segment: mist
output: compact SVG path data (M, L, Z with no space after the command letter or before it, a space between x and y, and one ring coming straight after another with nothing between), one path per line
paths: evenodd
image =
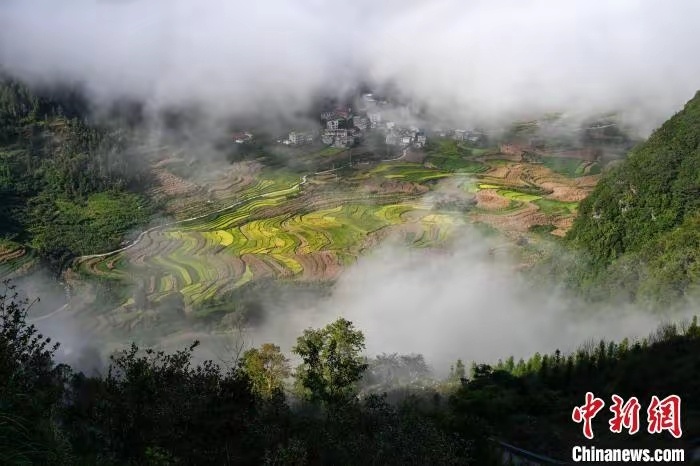
M245 337L246 347L273 341L288 353L305 328L321 328L339 317L349 319L366 336L366 354L371 357L384 353L421 354L437 375L444 376L457 359L482 363L493 363L510 356L527 358L537 352L548 355L558 349L566 355L590 341L644 338L665 322L683 320L692 315L690 310L669 314L653 314L629 305L587 305L569 296L555 284L538 287L513 270L517 263L509 253L494 256L488 250L497 245L466 224L458 234L460 239L446 251L409 249L389 240L345 271L334 287L330 296L315 303L288 296L266 303L267 317L262 327L251 329Z
M212 0L193 3L184 0L118 1L79 0L61 4L47 0L7 0L0 5L0 69L35 83L69 82L83 85L96 103L128 98L141 100L152 108L199 105L213 114L226 115L252 113L273 116L303 111L315 95L344 95L362 80L378 86L389 82L405 96L431 108L436 115L459 121L493 123L548 111L586 112L620 111L647 133L674 112L698 89L700 43L695 30L700 4L691 0L668 3L631 1L609 2L504 1L499 2L443 0L378 3L362 0L343 5L311 0L253 2Z
M277 122L299 120L318 96L345 97L361 83L395 88L403 98L429 110L430 115L461 127L477 125L495 126L552 111L584 116L615 111L644 136L679 109L700 87L700 44L696 31L700 3L692 0L670 2L500 1L425 0L335 3L314 0L269 0L265 2L210 0L95 1L7 0L0 3L0 71L37 85L72 84L83 88L96 110L126 99L142 102L151 112L194 106L203 114L195 131L178 135L204 154L217 151L198 142L221 132L227 117L248 117ZM267 321L247 336L249 345L276 341L287 352L304 328L323 326L342 314L366 334L368 355L385 352L420 353L438 370L446 370L455 359L490 361L512 355L525 357L536 351L571 350L588 339L646 335L658 325L660 317L625 308L590 310L553 289L533 289L515 273L510 258L494 259L488 255L488 241L466 227L462 239L443 255L408 250L390 242L360 260L343 274L328 298L315 302L294 297L267 304ZM67 316L60 323L45 321L41 326L76 349L92 352L93 345Z

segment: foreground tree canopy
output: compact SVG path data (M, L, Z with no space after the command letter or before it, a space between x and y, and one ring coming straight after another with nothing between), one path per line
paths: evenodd
M27 303L19 300L10 286L0 296L0 463L5 464L105 464L109 465L222 464L499 464L493 436L558 458L568 458L570 446L581 442L580 427L570 422L571 407L580 405L587 390L601 397L616 394L646 399L654 395L677 394L683 398L684 432L700 429L700 384L697 379L700 331L696 320L682 326L668 325L646 340L588 345L571 354L535 354L527 361L510 358L494 366L473 363L470 375L460 359L446 380L433 379L421 356L382 355L369 361L361 355L364 335L343 318L320 329L309 329L300 336L294 350L303 360L295 372L297 390L287 383L290 364L277 345L266 344L246 352L238 364L226 370L210 361L194 366L190 360L197 343L173 354L131 347L113 355L104 376L86 376L54 361L55 344L25 323ZM599 428L595 446L678 447L684 444L669 437L642 434L622 439Z
M346 402L355 394L355 385L360 379L367 366L361 354L364 347L364 337L362 333L354 328L352 323L342 318L320 330L309 329L297 340L297 344L292 351L302 357L303 362L297 369L296 376L302 389L303 396L313 401L321 401L327 404L334 404Z

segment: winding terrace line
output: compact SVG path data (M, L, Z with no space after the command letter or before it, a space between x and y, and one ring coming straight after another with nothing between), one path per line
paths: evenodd
M261 198L268 197L281 192L293 190L307 184L309 175L303 175L300 182L291 187L250 197L236 202L230 205L205 214L152 227L140 233L136 239L126 246L108 252L81 256L74 259L73 263L90 259L107 257L122 252L131 248L140 242L148 233L172 226L205 218L215 214L229 210L247 202ZM33 319L29 319L30 323L38 322L52 317L69 308L70 303L66 303L50 313ZM352 166L352 164L345 164L334 169L323 171L314 172L313 175L319 175L334 172L348 166ZM402 159L406 156L406 150L401 155L393 159L382 160L382 162L394 161ZM66 289L68 293L68 287L66 284Z
M247 202L255 200L260 198L269 197L281 192L290 191L300 187L307 183L307 175L303 175L300 182L290 187L267 193L256 195L236 202L230 205L205 214L163 224L155 226L144 231L131 243L121 248L111 251L103 253L80 256L74 260L76 262L94 258L98 258L107 257L129 249L139 243L146 234L161 229L188 222L202 219L210 216L219 213L229 210Z
M73 262L77 262L90 259L107 257L129 249L137 244L149 233L164 228L187 222L193 221L208 217L212 215L226 211L247 202L261 198L268 197L281 192L293 190L307 184L307 175L303 175L300 182L290 187L271 192L264 193L241 200L220 209L201 215L152 227L144 231L131 243L126 246L108 252L96 254L86 255L75 258ZM28 320L31 324L51 318L70 307L68 302L60 307L48 314ZM68 287L66 284L66 290L68 293Z

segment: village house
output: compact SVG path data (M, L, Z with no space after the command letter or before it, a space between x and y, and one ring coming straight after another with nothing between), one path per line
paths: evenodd
M342 128L335 130L330 130L326 129L321 136L321 140L324 144L329 145L340 148L347 147L348 144L354 141L355 133Z
M371 112L366 116L368 116L370 123L371 128L377 128L379 124L381 124L382 120L382 116L381 113L377 112Z
M406 146L411 145L414 140L413 133L409 130L403 130L405 131L401 131L401 144L402 146Z
M289 133L289 138L290 144L295 145L300 145L312 143L314 138L312 133L306 132L296 132L294 131Z
M348 131L344 129L339 129L335 131L333 146L339 148L346 147L348 143L349 138L348 137Z
M355 116L353 118L353 126L358 129L363 131L368 129L369 125L370 127L370 122L368 118L365 117Z
M466 134L466 140L472 143L477 143L482 140L485 136L484 133L477 131L471 131Z
M467 132L468 131L464 130L457 129L453 131L453 139L457 141L463 141Z
M246 132L235 132L232 134L232 138L235 143L240 144L251 141L253 137L252 133Z
M322 134L321 139L322 143L328 145L332 145L334 142L334 131L330 130L325 130Z
M341 129L346 129L350 127L350 121L353 117L350 109L337 109L332 111L326 111L321 113L321 123L325 128L326 130L335 131Z
M427 138L425 134L421 132L416 133L416 137L414 145L418 148L423 148L427 142Z

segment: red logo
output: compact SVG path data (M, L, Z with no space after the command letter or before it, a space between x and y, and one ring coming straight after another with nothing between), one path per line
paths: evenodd
M647 431L651 434L661 433L667 431L676 438L680 438L682 434L681 423L681 398L676 395L670 395L661 400L656 396L652 396L651 401L647 409L648 426ZM608 421L610 431L614 433L621 433L625 428L630 435L636 434L640 429L639 417L641 409L641 405L636 397L631 397L626 401L620 396L613 394L611 398L613 402L609 409L613 413L613 417ZM573 408L572 420L577 423L583 423L583 433L586 438L593 439L592 419L605 407L605 402L601 399L595 397L593 393L587 391L584 405Z
M639 431L639 414L641 406L637 398L633 397L623 404L623 399L617 395L612 395L613 403L609 410L613 412L613 417L609 422L611 432L616 433L621 433L623 427L627 429L629 434L632 435Z
M648 426L648 432L651 434L663 432L665 430L669 431L675 438L680 438L682 434L680 419L681 398L676 395L671 395L661 400L656 396L653 396L647 411L649 425Z
M603 408L605 404L603 400L595 397L592 392L586 392L586 403L582 406L578 406L573 409L572 416L573 421L577 423L583 422L583 432L585 437L589 439L593 439L592 420L597 414Z

